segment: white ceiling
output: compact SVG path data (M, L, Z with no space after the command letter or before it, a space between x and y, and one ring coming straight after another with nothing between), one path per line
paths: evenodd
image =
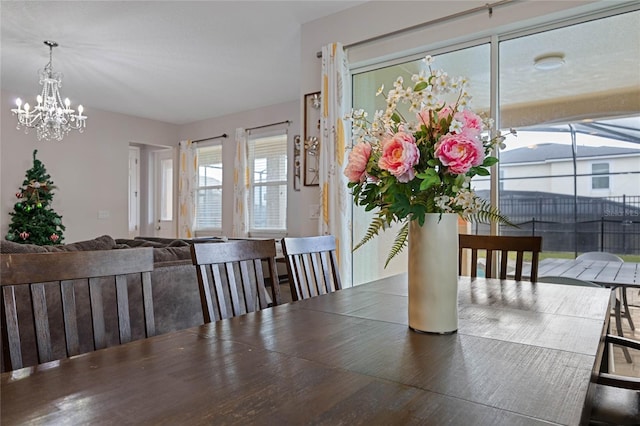
M298 99L300 95L300 29L302 24L360 4L365 1L264 1L1 1L1 89L19 95L32 104L40 90L37 73L48 61L49 51L42 41L50 39L59 43L53 54L53 70L64 73L62 95L71 99L73 108L82 103L88 116L94 108L179 124L220 116Z

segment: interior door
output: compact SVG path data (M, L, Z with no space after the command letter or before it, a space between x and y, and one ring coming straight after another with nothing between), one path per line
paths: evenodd
M177 237L173 197L174 193L174 150L170 148L155 152L155 205L154 220L155 218L154 234L156 237L173 238Z
M140 224L140 147L130 146L129 149L129 199L128 230L129 238L133 238L139 236Z

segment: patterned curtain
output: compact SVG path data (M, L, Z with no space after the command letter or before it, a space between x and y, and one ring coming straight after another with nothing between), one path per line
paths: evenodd
M338 261L342 280L349 287L352 283L352 234L351 230L352 210L352 201L347 185L348 181L343 172L346 165L346 147L345 142L350 141L351 129L349 122L343 119L350 106L351 92L348 65L342 45L338 42L322 47L322 81L321 92L322 106L321 123L322 139L320 145L320 169L319 179L321 194L321 219L319 223L319 231L321 235L334 235L336 239Z
M178 224L178 234L179 238L193 238L195 235L194 231L195 225L195 189L197 185L197 169L198 159L196 146L189 140L185 140L179 142L179 184L178 193L179 201Z
M247 132L242 128L236 128L236 155L234 167L234 213L233 220L232 237L241 238L248 237L248 210L247 212L249 187L248 150L247 146L248 142Z

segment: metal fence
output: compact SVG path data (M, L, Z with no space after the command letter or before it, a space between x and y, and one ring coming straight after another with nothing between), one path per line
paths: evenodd
M543 251L566 251L573 252L604 251L620 254L640 254L640 196L592 197L578 197L575 201L572 196L555 194L512 191L507 194L501 194L500 209L517 227L500 226L501 235L537 235L543 237ZM489 233L488 225L476 224L474 230L481 235Z

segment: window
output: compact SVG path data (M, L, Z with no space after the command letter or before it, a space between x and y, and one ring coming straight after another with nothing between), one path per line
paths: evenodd
M594 175L592 178L592 189L609 189L609 175L608 177L609 169L609 163L592 163L592 174ZM605 175L603 176L594 176L596 175Z
M165 221L173 221L173 158L160 159L161 190L160 195L160 220Z
M287 193L287 133L270 136L260 136L250 137L248 143L249 191L248 197L249 201L249 233L258 233L268 231L286 231Z
M197 231L208 230L218 230L222 228L222 190L223 178L222 145L215 145L198 148L198 179L196 191L196 221L195 228Z

